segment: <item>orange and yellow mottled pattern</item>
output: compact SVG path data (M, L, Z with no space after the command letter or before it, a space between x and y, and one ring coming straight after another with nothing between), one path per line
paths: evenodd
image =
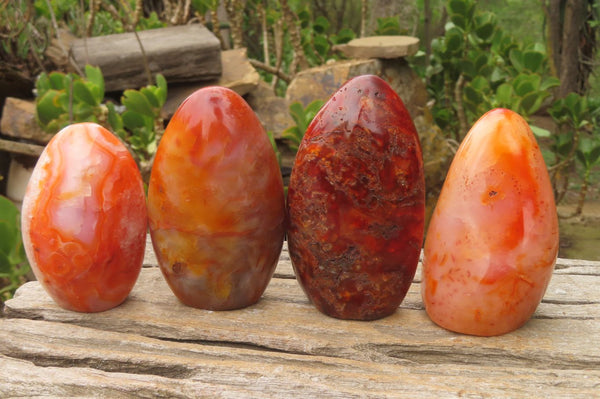
M171 120L160 143L153 166L148 193L148 209L152 241L162 272L175 295L188 306L214 310L236 309L258 302L273 274L283 242L285 217L283 183L276 157L268 138L257 117L243 99L231 90L220 87L209 87L196 92L183 102Z
M544 160L532 132L524 119L510 110L496 109L485 114L473 127L464 140L455 156L431 220L426 239L423 266L422 293L427 312L433 321L445 328L462 333L485 336L499 335L517 329L531 317L541 300L550 280L558 251L558 225L553 193Z

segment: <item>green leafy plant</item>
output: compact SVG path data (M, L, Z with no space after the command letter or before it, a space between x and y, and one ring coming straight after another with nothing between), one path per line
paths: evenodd
M582 183L576 208L573 216L577 216L582 213L584 205L592 179L591 173L594 167L600 166L600 135L597 131L593 137L585 137L581 139L579 147L576 153L576 156L583 168L582 177Z
M21 237L20 222L20 215L16 206L7 198L0 196L0 299L3 301L11 298L18 287L25 282L27 273L29 273L30 269L25 253Z
M289 106L290 114L296 123L297 124L286 129L282 134L283 137L288 140L290 148L296 152L308 127L308 126L318 112L324 105L324 100L314 100L304 108L300 102L294 102Z
M152 11L146 15L136 8L136 0L103 1L97 0L83 2L79 0L34 0L35 14L49 21L54 13L54 18L71 31L77 37L90 36L96 36L121 33L135 29L139 30L152 29L167 26L167 23L161 20L156 12Z
M150 160L157 148L157 138L164 130L161 112L167 97L167 83L164 77L158 73L156 77L156 85L149 85L138 90L125 90L121 99L124 110L120 113L112 102L107 103L108 113L108 122L111 128L119 137L130 145L142 162Z
M350 28L343 28L335 34L330 34L331 27L328 19L323 16L318 16L314 18L309 6L298 9L297 15L300 20L302 45L306 58L311 66L320 65L324 63L327 59L335 56L332 50L334 45L346 43L355 38L355 34Z
M106 108L102 104L104 97L104 81L103 76L99 68L86 65L84 78L72 72L67 74L59 72L42 73L36 83L37 96L36 103L36 117L41 127L48 133L56 133L65 126L77 122L93 122L104 124L106 117Z
M388 35L398 35L407 34L406 30L403 30L400 26L399 18L396 16L391 16L389 17L377 18L377 27L374 33L379 36Z
M161 74L156 75L156 85L149 85L138 90L129 89L124 91L121 100L121 106L110 102L104 103L104 78L99 68L87 65L85 69L86 77L81 77L73 73L66 74L58 72L40 75L37 84L36 115L40 126L49 133L55 133L69 124L80 122L96 122L115 133L131 150L144 176L150 171L153 156L156 151L158 139L164 130L164 122L161 116L161 110L167 99L167 82Z
M47 62L44 58L44 52L49 44L50 38L46 33L50 28L50 19L37 17L33 4L29 1L14 0L0 2L0 72L4 69L12 70L17 74L33 82L33 78L46 67Z
M577 207L572 216L577 216L581 214L591 180L591 173L594 167L600 164L600 112L598 100L592 101L575 93L569 93L565 98L557 100L549 110L550 114L559 127L559 131L553 137L553 143L552 148L554 156L554 164L550 167L555 187L557 202L561 200L569 189L570 176L573 168L578 166L582 180Z
M447 23L445 35L432 41L432 61L427 73L429 84L428 91L436 101L432 111L436 122L445 130L450 132L453 139L460 140L473 122L489 109L499 107L510 108L526 118L538 111L543 105L550 101L550 89L559 85L558 79L550 76L547 56L544 47L539 45L526 46L518 42L498 26L495 14L488 12L478 12L475 0L449 0L446 8L451 21ZM534 128L536 132L549 134L541 129Z

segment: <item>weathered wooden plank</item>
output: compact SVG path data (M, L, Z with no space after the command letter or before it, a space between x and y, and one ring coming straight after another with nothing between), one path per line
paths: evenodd
M130 374L118 372L106 372L92 368L39 366L29 361L0 356L0 381L0 397L7 398L39 397L52 398L193 398L246 397L248 391L231 386L222 386L211 383L191 382L174 378L168 378L151 375Z
M158 266L158 262L152 245L151 236L147 233L146 240L146 245L143 262L143 266L146 267L154 267Z
M555 268L555 274L570 274L593 275L600 275L600 261L594 261L575 259L570 259L558 258Z
M48 394L66 396L91 394L95 396L180 397L324 397L332 398L429 397L587 397L594 393L600 380L600 369L565 370L550 370L543 368L513 368L504 364L492 366L476 366L465 364L384 364L319 356L311 356L224 346L164 341L127 334L103 331L59 323L12 319L0 321L0 352L7 357L0 357L3 366L0 370L0 396Z
M169 83L188 81L200 81L218 79L222 72L220 42L210 31L200 24L190 24L142 31L138 32L151 72L163 74ZM147 79L143 54L134 33L123 33L75 40L71 48L74 60L83 69L86 64L99 66L104 75L106 91L110 91L141 87L147 84Z
M411 292L399 310L392 316L374 322L341 321L322 315L308 302L295 280L274 278L259 303L246 309L224 312L214 312L186 307L173 296L157 268L144 268L128 301L113 310L96 314L83 314L63 310L53 303L37 282L28 283L18 290L14 299L7 301L5 309L8 316L64 322L103 330L124 332L175 340L226 342L251 345L294 353L334 356L357 360L374 360L384 363L399 363L406 362L427 363L453 360L461 363L491 365L501 362L506 365L525 367L550 367L581 368L600 367L600 324L597 319L557 318L559 311L544 315L546 304L541 305L536 316L518 331L499 337L485 338L459 335L442 329L432 323L423 310L409 308L421 306L417 285L411 288ZM599 282L589 280L590 286L597 286ZM579 288L572 286L574 296ZM558 276L551 283L556 284Z
M0 150L12 153L38 157L43 152L44 146L39 145L20 142L10 140L0 139Z

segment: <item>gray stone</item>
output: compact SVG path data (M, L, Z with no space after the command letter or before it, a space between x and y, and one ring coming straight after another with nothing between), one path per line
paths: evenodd
M379 76L388 82L393 89L397 92L413 118L422 114L427 102L427 94L425 84L408 65L403 59L384 60L378 59L355 59L351 60L340 61L299 72L287 88L286 97L290 104L296 101L300 102L305 107L314 100L318 99L327 100L348 80L359 75L370 74Z
M5 102L0 123L0 130L4 135L20 139L30 140L38 144L46 144L54 135L45 132L38 124L36 118L36 106L35 101L30 101L11 97L7 97Z
M372 36L354 39L344 45L337 48L347 56L353 58L378 58L391 59L415 55L419 48L419 38L408 36Z
M258 85L255 90L251 91L245 98L248 103L257 115L266 131L271 131L276 139L280 138L283 131L289 127L296 124L289 114L289 102L284 98L276 96L272 88L268 83L261 81Z
M70 50L75 61L82 71L87 63L101 68L105 81L105 90L108 92L141 87L148 83L146 69L147 67L152 74L161 73L169 83L218 79L222 72L220 43L213 33L200 24L189 24L141 31L136 33L130 32L78 39L74 40Z

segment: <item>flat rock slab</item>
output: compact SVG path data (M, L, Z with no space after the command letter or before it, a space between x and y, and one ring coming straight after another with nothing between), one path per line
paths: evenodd
M379 58L390 59L410 56L416 54L419 48L419 38L408 36L372 36L361 38L353 39L345 45L337 47L347 56L353 58Z
M30 282L21 287L5 307L6 318L0 319L0 397L117 397L304 398L308 397L353 398L559 397L578 398L596 397L600 379L600 262L558 260L556 270L543 300L532 319L520 329L500 337L476 337L453 333L436 326L426 315L420 295L420 269L401 307L391 316L371 322L337 320L319 313L309 302L295 279L288 251L285 244L275 274L258 304L243 309L219 312L190 308L180 303L170 291L148 246L143 270L127 301L112 310L91 314L72 312L58 307L37 282Z
M35 101L26 100L10 97L6 98L0 122L0 130L4 135L20 139L30 140L36 143L45 145L54 136L43 131L37 122L36 117L36 106Z
M71 48L73 57L78 66L83 70L85 65L89 64L100 67L104 76L106 92L143 87L149 83L145 69L144 52L148 62L148 66L152 74L161 73L169 83L213 80L220 77L222 71L220 41L206 28L200 23L141 31L137 33L143 48L143 52L134 33L115 34L75 40Z
M360 75L371 74L376 75L385 80L400 97L413 119L422 114L427 102L427 91L424 83L410 67L405 60L393 60L360 58L362 59L343 60L312 68L299 72L290 83L286 92L286 99L290 104L297 101L305 107L314 100L319 99L326 101L345 83L350 79Z
M245 98L248 103L257 115L264 127L266 131L271 131L275 139L280 139L284 130L296 124L290 115L289 110L289 103L285 98L277 96L272 88L268 83L261 81L257 88L247 94Z

